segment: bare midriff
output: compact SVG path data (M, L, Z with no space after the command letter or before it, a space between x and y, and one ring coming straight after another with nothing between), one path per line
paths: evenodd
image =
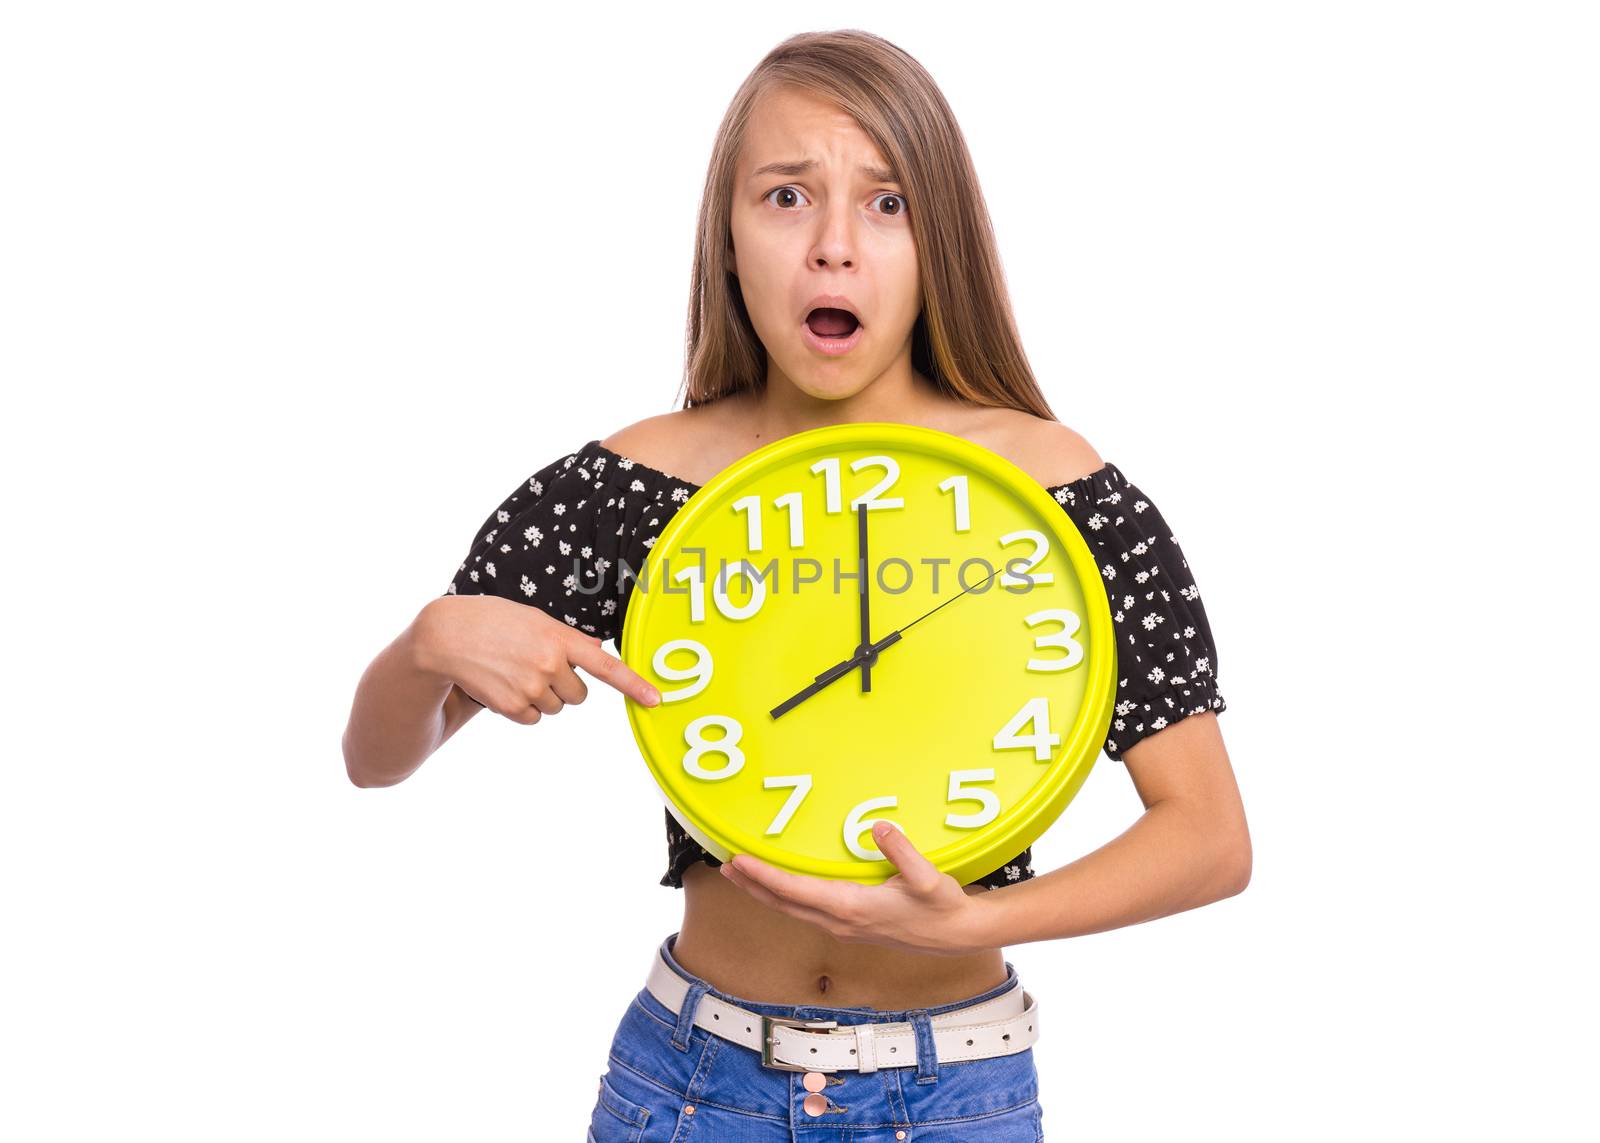
M672 954L684 969L731 996L764 1003L900 1009L933 1007L967 999L1005 982L1004 951L998 948L954 956L915 952L872 943L842 943L817 926L763 905L711 866L698 861L684 873L685 912ZM965 889L969 896L990 891L972 884Z

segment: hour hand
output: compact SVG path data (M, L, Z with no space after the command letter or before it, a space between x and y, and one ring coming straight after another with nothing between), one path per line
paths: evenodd
M895 630L876 643L859 648L855 654L819 674L812 683L771 710L771 717L776 718L817 693L825 687L843 677L864 663L875 662L878 652L900 640L902 634Z

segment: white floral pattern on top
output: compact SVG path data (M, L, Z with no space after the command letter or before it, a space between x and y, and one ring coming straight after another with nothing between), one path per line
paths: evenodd
M589 634L613 641L618 646L633 583L618 561L637 574L671 516L701 487L616 453L596 440L552 461L517 486L485 519L444 594L491 594L533 605ZM1103 752L1115 761L1136 743L1191 714L1228 709L1217 683L1217 654L1200 592L1180 546L1152 501L1110 463L1078 480L1046 488L1073 520L1098 561L1118 640L1118 697ZM698 860L716 867L722 863L702 848L665 809L669 864L659 884L681 888L683 872ZM973 883L995 888L1034 877L1030 848ZM582 559L574 571L573 551Z

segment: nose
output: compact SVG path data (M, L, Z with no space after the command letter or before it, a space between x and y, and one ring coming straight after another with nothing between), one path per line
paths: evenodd
M832 266L843 268L853 267L855 246L853 206L846 200L841 199L826 210L821 216L820 228L812 250L812 263L817 269Z

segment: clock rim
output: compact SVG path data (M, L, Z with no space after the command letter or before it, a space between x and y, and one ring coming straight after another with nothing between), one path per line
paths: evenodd
M1087 591L1085 624L1091 643L1111 650L1090 663L1084 703L1049 766L1063 772L1040 782L1001 815L1016 824L997 831L989 827L925 853L942 870L965 882L991 873L1010 858L993 865L993 854L1001 850L1021 852L1043 835L1074 798L1099 759L1114 709L1117 672L1116 636L1101 572L1082 532L1045 487L1017 465L992 450L940 429L894 422L866 421L814 427L774 440L736 460L699 487L672 516L647 555L631 592L618 649L627 666L644 676L650 665L637 654L638 637L653 598L640 587L654 572L656 551L671 550L678 537L723 497L724 489L741 481L751 472L826 443L855 448L900 445L914 450L933 442L959 462L992 478L1053 521L1058 513L1072 537L1065 545L1078 582L1100 585L1099 592ZM625 696L625 705L635 742L658 795L686 832L711 854L726 863L736 851L724 837L690 815L670 797L658 774L641 720L653 709ZM898 872L890 860L846 862L756 853L764 860L790 871L869 884L880 883ZM1061 768L1061 760L1079 751L1081 762L1069 768Z

